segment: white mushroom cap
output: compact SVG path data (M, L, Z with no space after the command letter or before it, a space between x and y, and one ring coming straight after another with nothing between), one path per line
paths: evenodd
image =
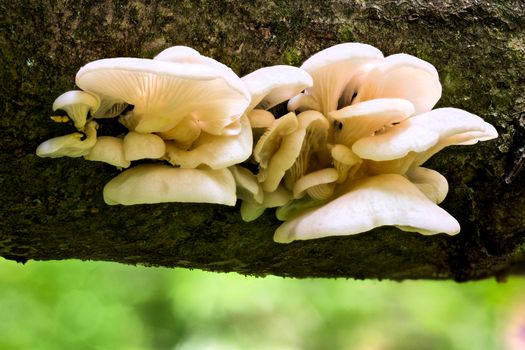
M248 200L243 200L241 206L240 210L241 216L244 221L249 222L254 220L261 216L267 208L279 207L284 205L289 202L293 198L290 192L286 190L283 186L279 186L275 191L269 192L264 192L264 198L262 203L257 203L256 201Z
M403 99L387 98L381 98L357 103L329 113L332 118L341 123L334 127L334 142L352 147L353 143L360 138L373 135L376 131L381 129L394 123L398 123L406 119L414 113L414 108L411 102Z
M416 167L407 172L406 176L411 182L417 186L419 190L435 203L438 204L442 202L445 198L448 192L449 187L446 178L438 172L434 170L422 167Z
M103 193L105 202L110 205L121 204L126 205L174 202L214 203L234 206L236 201L235 189L235 182L231 173L228 169L211 170L175 168L169 165L153 164L139 165L123 172L105 185Z
M275 191L288 170L287 188L291 189L296 180L304 174L308 170L308 166L310 151L320 146L326 139L326 135L329 127L328 122L320 112L312 111L307 111L302 113L297 117L298 123L298 128L290 134L283 137L278 149L271 157L265 169L260 162L260 171L258 175L258 179L262 184L264 191L269 192Z
M252 109L248 114L249 121L252 128L269 128L275 121L276 120L274 116L271 112L265 110L259 109Z
M288 100L298 94L306 88L311 87L313 83L312 79L308 73L302 69L291 66L283 65L277 65L259 69L241 78L251 95L251 102L247 110L258 108L266 110L271 108L283 102Z
M96 95L83 91L74 90L63 93L55 100L52 107L54 112L59 109L65 111L74 123L75 127L79 130L83 130L89 113L93 114L100 106L100 100Z
M115 166L119 168L126 168L130 166L130 161L125 158L123 144L123 140L119 138L110 136L99 136L94 146L87 155L84 156L85 160L104 162Z
M288 105L289 110L297 110L314 109L320 111L326 115L330 112L337 109L339 99L342 97L343 91L349 91L357 88L360 83L361 76L369 70L383 58L382 52L370 45L358 43L345 43L330 47L315 54L305 61L300 68L309 73L313 79L313 87L307 88L304 94L293 98Z
M431 110L440 98L442 90L437 71L431 64L416 57L405 54L396 54L387 57L379 64L372 69L363 79L363 83L353 101L355 103L378 98L398 98L408 100L414 105L416 114L422 113Z
M154 134L144 134L132 131L131 131L123 138L123 144L124 158L129 161L132 161L142 159L159 159L163 157L166 151L166 147L162 138Z
M291 112L281 117L275 120L275 121L260 138L255 146L253 153L254 158L259 165L261 169L266 169L271 158L278 149L283 137L290 134L296 130L298 126L298 122L295 113ZM265 179L258 176L261 182Z
M328 121L321 112L314 111L306 111L298 114L299 127L295 134L301 134L304 129L304 136L299 154L291 167L286 170L284 179L285 187L292 191L296 181L308 172L331 165L330 164L329 155L327 148L327 141L330 125Z
M384 133L378 135L362 138L353 144L352 150L360 157L377 161L384 161L402 158L406 156L411 152L420 153L416 156L423 161L418 161L418 165L443 148L450 145L487 139L496 137L497 133L493 127L477 116L462 110L454 108L440 108L410 118L398 124L386 129Z
M326 168L309 173L303 176L296 181L293 190L293 194L294 198L302 198L307 192L313 199L324 200L332 196L336 182L339 176L338 171L334 168Z
M183 168L196 168L201 165L206 165L214 169L225 168L242 162L250 157L253 145L252 131L247 117L244 114L241 118L241 131L238 135L228 136L218 136L205 133L201 133L200 135L193 143L189 151L177 148L175 144L168 142L166 145L166 158L171 164L179 166Z
M384 174L357 181L353 184L347 193L321 207L310 209L289 221L282 224L275 232L274 241L282 243L288 243L294 240L301 240L319 238L329 236L350 235L368 231L380 226L389 225L399 226L404 229L426 234L445 233L452 235L458 233L460 229L459 224L455 219L420 192L417 187L401 175L391 174Z
M256 176L247 169L243 167L238 165L234 165L229 168L233 175L236 183L237 189L237 197L242 200L253 201L260 204L263 202L264 194L262 188L257 180Z
M174 127L184 118L189 115L198 120L202 129L208 133L220 135L224 127L240 117L250 102L250 95L239 78L220 69L216 65L201 63L181 63L135 58L114 58L95 61L87 64L78 71L75 83L84 90L108 96L135 106L134 109L124 117L123 122L128 128L143 133L168 131Z
M79 132L57 137L47 140L39 145L36 150L36 155L40 157L46 157L55 158L67 156L68 157L80 157L86 155L95 144L97 140L97 134L96 130L97 124L94 122L90 122L86 124L84 131L85 135Z

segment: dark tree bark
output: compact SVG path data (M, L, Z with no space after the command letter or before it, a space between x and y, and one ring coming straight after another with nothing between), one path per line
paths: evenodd
M322 2L297 0L256 1L136 1L123 5L114 2L13 0L0 3L0 100L2 104L0 178L2 200L1 205L0 256L19 261L75 258L172 267L176 266L257 275L270 274L299 277L337 277L407 279L445 279L468 280L525 272L525 171L505 180L522 155L525 144L525 6L522 0L493 2L472 0L452 1L387 0ZM438 69L444 89L439 106L455 106L479 115L499 129L499 139L468 147L453 147L439 153L427 164L447 176L451 190L442 206L459 220L463 231L457 236L423 236L386 227L355 236L328 238L282 245L272 242L273 231L279 224L271 210L255 222L245 223L240 218L238 207L173 203L156 205L106 206L102 199L102 186L119 172L111 166L79 159L39 159L34 153L37 145L48 138L72 132L70 127L50 121L52 101L61 93L74 88L75 72L83 65L95 59L120 56L149 57L172 45L187 45L230 66L241 76L263 66L283 63L297 65L312 54L330 45L351 41L370 43L388 54L406 52L431 62Z

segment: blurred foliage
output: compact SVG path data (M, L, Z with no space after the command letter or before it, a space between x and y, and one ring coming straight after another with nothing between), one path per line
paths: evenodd
M386 281L323 280L298 280L273 277L261 278L246 277L235 274L216 274L190 270L137 267L111 263L71 261L51 262L28 262L25 266L0 259L0 349L178 349L353 349L361 350L426 349L518 349L525 348L525 279L513 279L501 285L492 280L466 284L432 281L408 281L401 283Z

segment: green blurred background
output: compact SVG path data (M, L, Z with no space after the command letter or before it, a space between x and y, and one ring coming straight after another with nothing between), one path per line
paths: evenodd
M31 261L24 265L0 259L0 349L278 349L355 349L359 350L426 349L525 349L525 279L514 278L504 283L497 283L493 280L462 284L434 281L408 281L401 283L386 281L323 280L317 279L295 280L275 277L255 278L232 274L216 274L193 270L137 267L111 263L70 261L40 262Z

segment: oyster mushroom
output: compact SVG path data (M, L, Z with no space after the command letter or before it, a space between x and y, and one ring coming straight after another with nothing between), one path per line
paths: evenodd
M336 144L342 144L351 148L356 141L363 137L371 136L376 132L390 126L401 122L411 116L414 112L414 108L411 102L402 99L388 98L382 98L357 103L329 113L330 117L338 123L333 130L334 135L333 140Z
M242 82L231 70L208 62L185 63L135 58L112 58L98 60L87 64L78 71L76 78L76 84L85 91L106 96L133 105L134 109L121 118L122 123L131 130L143 133L166 132L177 126L185 117L190 116L197 120L202 130L212 135L221 135L225 127L239 118L249 105L250 97Z
M297 180L293 188L293 194L294 198L300 198L307 194L313 199L322 200L330 198L333 194L335 186L339 176L338 171L334 168L327 168L306 174Z
M309 73L313 79L313 86L306 89L305 92L297 95L290 100L288 104L288 109L292 111L298 110L301 111L311 109L321 112L326 115L330 112L338 109L338 103L344 92L352 97L354 92L360 87L362 77L371 69L383 59L383 54L376 48L367 44L355 43L345 43L330 47L315 54L309 58L299 67Z
M374 162L367 162L372 173L405 173L409 168L421 165L433 155L445 147L453 145L471 144L481 140L487 140L497 137L497 132L492 126L477 116L462 110L454 108L440 108L411 117L402 122L387 129L381 134L362 138L354 143L352 150L360 157Z
M311 153L319 148L325 142L328 129L328 122L321 113L314 111L306 111L297 116L298 126L294 131L280 138L271 138L272 133L272 129L260 139L254 151L254 157L259 163L259 171L258 178L266 192L272 192L277 189L282 179L286 176L285 183L287 188L291 190L296 180L300 177L308 170L310 157ZM295 115L290 113L281 118L291 118ZM265 155L261 150L268 150ZM260 157L263 153L264 157Z
M73 122L77 130L83 130L87 120L88 114L93 114L100 107L100 100L96 95L83 91L74 90L63 93L55 100L52 107L53 111L60 110L65 111Z
M86 160L104 162L115 166L119 168L126 168L130 166L130 162L125 156L123 144L123 140L120 138L109 136L99 136L93 148L84 157Z
M144 134L132 131L131 131L123 138L123 146L124 158L129 161L132 161L142 159L159 159L163 157L166 151L166 147L162 138L154 134Z
M288 100L302 91L306 88L311 87L313 83L312 79L308 73L302 69L291 66L283 65L277 65L259 69L241 78L248 90L252 98L248 110L256 108L266 110L271 108L283 102Z
M252 150L253 142L251 129L249 121L246 116L241 116L241 131L238 135L228 136L219 136L203 133L195 140L189 150L180 149L173 143L167 142L166 147L166 158L171 164L179 166L183 168L196 168L201 165L205 165L214 169L225 168L240 163L249 158Z
M396 54L387 57L379 64L374 67L367 73L362 82L352 103L357 103L368 100L382 98L397 98L410 101L414 106L416 115L431 110L440 98L442 90L437 71L434 66L427 62L416 57L406 54ZM350 96L347 92L346 96Z
M77 132L62 136L57 137L47 140L39 145L36 150L36 155L40 157L46 157L55 158L67 156L68 157L80 157L88 154L95 144L97 140L97 134L96 130L97 124L96 122L88 122L84 129L84 133Z
M234 178L228 169L209 170L199 169L183 169L161 164L149 164L145 165L139 165L124 171L105 185L103 192L105 202L110 205L120 204L125 205L177 202L212 203L234 206L236 201L236 192Z
M275 232L274 241L281 243L288 243L294 240L312 239L330 236L350 235L368 231L380 226L393 225L403 230L427 234L445 233L451 235L457 234L460 229L458 222L449 214L424 195L419 189L403 176L394 174L383 174L356 181L348 188L347 192L334 200L319 207L307 209L297 216L282 224Z

